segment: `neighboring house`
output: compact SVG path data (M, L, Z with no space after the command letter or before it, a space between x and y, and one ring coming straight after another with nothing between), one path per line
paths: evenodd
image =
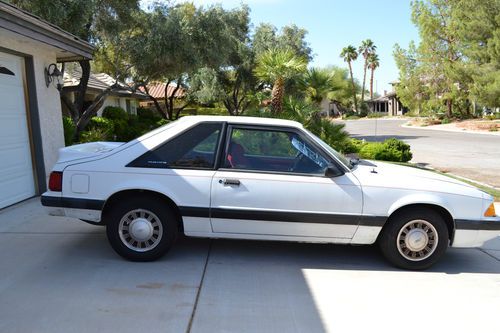
M168 86L164 83L152 83L147 86L149 95L156 99L161 106L164 107L165 103L164 104L165 94L166 93L167 98L173 96L177 99L181 99L185 97L186 91L183 87L177 87L177 85L173 83L168 84ZM140 105L144 107L155 108L153 100L147 100L141 101ZM142 87L140 91L145 91Z
M84 59L91 59L93 48L90 44L33 15L7 3L0 1L0 205L0 209L44 192L46 188L48 174L56 161L59 148L64 147L64 139L59 92L54 84L56 76L45 75L53 72L57 62L68 62Z
M391 82L393 89L391 92L384 91L384 95L367 101L369 107L371 112L383 112L390 116L404 115L408 110L400 101L394 88L398 82Z
M338 116L342 114L342 107L340 106L340 102L337 101L324 98L320 104L321 114L322 115L328 117L334 117Z
M84 101L85 103L90 105L100 93L116 84L117 86L110 92L99 109L96 115L101 116L104 108L108 106L115 106L120 107L125 110L130 114L136 114L139 103L149 99L147 95L138 90L134 92L131 91L127 85L121 82L117 82L113 77L105 73L90 73L88 84ZM81 78L81 71L77 70L73 70L64 73L64 82L63 91L67 94L72 102L75 98L74 93L77 89ZM63 112L69 115L69 111L66 106L62 103Z

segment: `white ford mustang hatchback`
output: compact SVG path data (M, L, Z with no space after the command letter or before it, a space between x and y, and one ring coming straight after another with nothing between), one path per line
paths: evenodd
M350 244L371 244L377 242L386 258L394 265L408 269L424 269L436 262L450 245L456 247L474 247L500 235L500 218L496 216L491 196L465 183L427 171L380 162L348 160L296 122L266 118L187 116L126 143L95 142L63 148L49 180L49 189L40 199L52 215L70 216L92 223L106 226L109 242L117 253L130 260L143 261L154 260L165 254L173 244L179 232L195 237L228 238Z

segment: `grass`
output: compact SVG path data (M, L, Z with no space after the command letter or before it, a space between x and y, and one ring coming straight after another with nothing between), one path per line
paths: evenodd
M388 162L391 163L421 169L433 172L452 178L463 182L476 187L481 190L493 196L495 202L500 202L500 190L493 187L483 185L458 176L437 170L433 169L424 168L411 163L393 162Z
M500 190L497 189L492 187L486 186L483 185L454 175L438 171L434 171L438 173L463 182L471 185L476 187L485 192L493 196L495 201L496 202L500 202Z

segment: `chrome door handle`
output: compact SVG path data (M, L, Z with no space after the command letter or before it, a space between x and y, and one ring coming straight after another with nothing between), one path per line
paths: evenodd
M231 186L229 185L238 186L240 185L240 181L237 179L222 179L218 182L221 183L225 186Z

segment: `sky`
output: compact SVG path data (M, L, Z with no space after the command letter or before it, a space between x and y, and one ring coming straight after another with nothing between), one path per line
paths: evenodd
M229 9L240 6L241 2L250 6L252 26L256 27L261 23L270 23L279 28L293 23L300 27L305 28L308 32L306 39L313 51L314 57L311 65L321 67L331 65L348 66L339 55L343 47L348 45L359 46L363 40L370 38L376 44L381 66L375 71L374 88L381 95L384 90L391 91L390 83L398 78L398 71L392 55L394 44L397 43L405 49L411 40L418 41L418 31L411 21L410 1L400 0L242 0L189 0L197 5L209 5L219 3L225 8ZM363 60L359 57L353 66L354 75L361 83L363 72ZM366 81L369 82L369 74Z

